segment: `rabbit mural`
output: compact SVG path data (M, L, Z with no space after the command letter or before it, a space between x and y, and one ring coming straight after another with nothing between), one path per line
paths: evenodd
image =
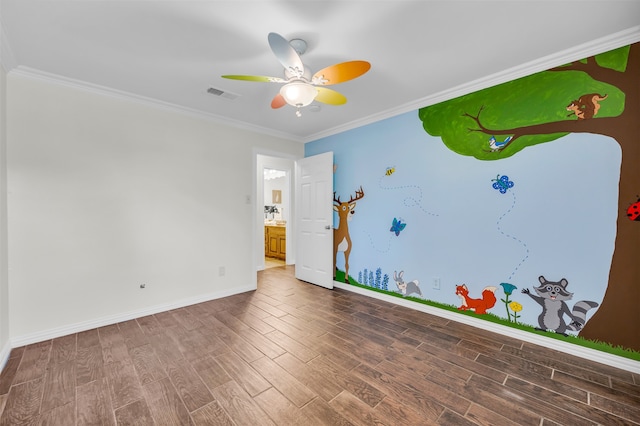
M422 293L419 287L419 281L415 280L408 282L404 282L403 277L405 271L401 271L398 274L397 271L394 271L394 279L398 288L398 289L403 296L411 295L412 294L416 294L422 297Z

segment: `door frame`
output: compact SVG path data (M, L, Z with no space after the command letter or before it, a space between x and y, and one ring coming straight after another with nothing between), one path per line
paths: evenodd
M289 198L289 219L286 225L286 261L287 265L295 263L295 238L293 238L295 230L294 220L295 216L294 190L295 186L295 161L301 156L263 149L254 148L252 156L252 195L247 196L247 204L251 204L252 218L252 260L251 265L255 272L252 285L257 288L257 272L264 269L264 212L263 208L264 204L263 168L269 168L287 171ZM270 162L258 162L259 156L266 157ZM262 182L259 186L258 179Z

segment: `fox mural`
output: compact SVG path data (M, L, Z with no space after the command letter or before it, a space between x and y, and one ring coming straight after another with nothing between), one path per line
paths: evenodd
M471 310L478 314L486 314L488 310L494 307L497 300L495 294L497 287L493 286L487 286L482 290L480 298L473 298L469 296L469 291L465 283L456 287L456 294L462 301L462 305L457 309L462 310Z

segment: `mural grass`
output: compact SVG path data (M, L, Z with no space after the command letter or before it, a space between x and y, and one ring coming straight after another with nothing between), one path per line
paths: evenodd
M640 352L619 346L614 346L608 343L586 339L579 336L565 336L561 334L542 331L529 324L515 323L491 313L481 315L482 320L483 320L540 335L549 338L554 339L605 352L633 360L640 361ZM390 296L408 300L417 303L456 313L462 315L478 318L481 317L471 311L460 311L456 305L445 304L421 298L409 296L404 296L398 292L361 284L350 275L348 282L351 285ZM345 272L337 269L335 280L339 282L345 282Z

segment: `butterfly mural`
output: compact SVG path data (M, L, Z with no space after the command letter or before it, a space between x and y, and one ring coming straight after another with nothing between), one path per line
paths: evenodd
M492 185L493 188L497 190L501 193L504 194L506 193L508 189L512 188L514 186L514 182L509 180L508 176L505 175L501 176L498 174L496 178L497 179L492 179L493 184Z
M406 225L406 223L402 223L402 219L400 218L401 219L394 218L390 230L390 232L394 232L396 236L399 236L400 232L405 229Z

